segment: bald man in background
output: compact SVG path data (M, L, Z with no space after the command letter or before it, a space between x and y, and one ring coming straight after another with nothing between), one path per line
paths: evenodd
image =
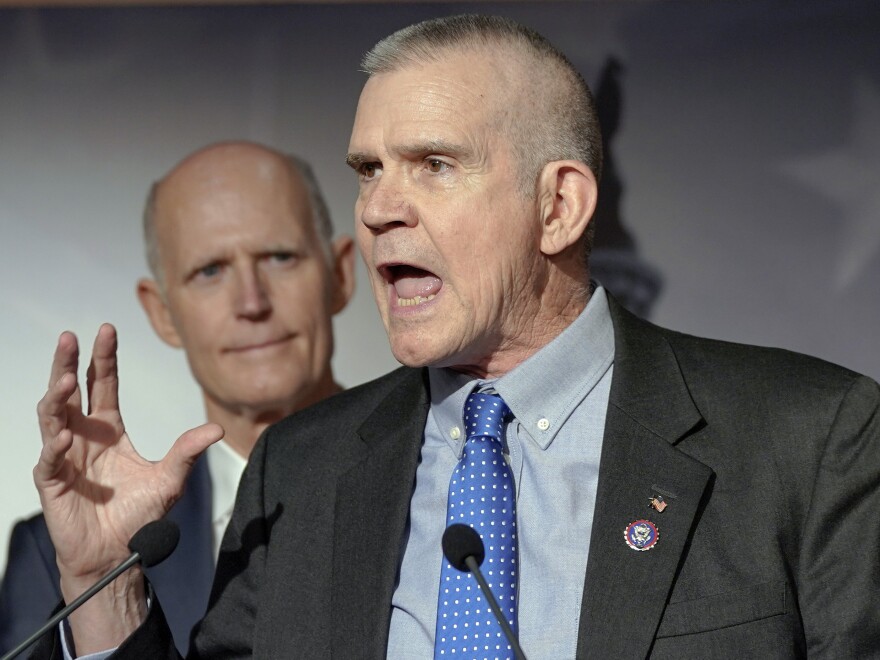
M334 379L330 362L333 350L332 317L345 307L353 291L353 242L347 235L332 239L332 223L311 168L304 162L254 143L232 142L207 146L184 159L150 190L143 218L147 257L154 279L140 279L136 292L155 332L167 345L184 349L191 370L202 391L207 420L223 427L226 435L195 464L184 495L168 515L181 526L181 544L170 560L150 570L152 582L162 599L177 647L185 654L193 625L205 611L220 540L231 513L239 478L257 438L269 424L343 389ZM7 651L41 625L61 598L55 552L42 513L14 526L7 569L0 594L0 652ZM77 341L68 333L63 341Z

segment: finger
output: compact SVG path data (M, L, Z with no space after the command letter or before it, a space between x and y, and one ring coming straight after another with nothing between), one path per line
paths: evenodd
M68 414L72 406L79 405L78 388L75 375L69 372L62 375L58 381L52 385L37 405L38 422L44 444L55 437L68 426Z
M78 366L79 351L77 337L71 332L65 331L59 337L53 358L48 385L50 387L56 383L66 373L71 372L76 373Z
M66 455L73 443L73 435L69 430L65 429L56 436L45 441L37 464L33 470L34 481L38 488L55 477L63 467Z
M91 360L87 373L87 387L89 406L89 413L109 411L118 413L118 396L117 347L117 337L115 329L112 325L104 323L99 329L94 343Z
M164 468L172 482L182 485L186 479L194 463L209 446L224 437L224 429L217 424L209 423L190 430L181 435L168 452L161 462Z
M57 384L64 374L72 373L75 381L78 369L79 350L77 337L71 332L65 331L59 337L56 347L50 372L49 383L49 389ZM81 406L81 401L78 390L76 393L76 399L70 402L75 405Z

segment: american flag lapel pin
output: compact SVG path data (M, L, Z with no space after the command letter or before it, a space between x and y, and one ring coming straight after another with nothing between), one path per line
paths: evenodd
M667 503L661 495L653 495L649 500L649 506L655 510L659 513L662 513L668 505Z

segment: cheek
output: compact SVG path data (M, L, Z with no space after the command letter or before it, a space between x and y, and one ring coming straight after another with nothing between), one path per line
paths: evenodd
M292 278L274 292L274 305L275 311L281 318L285 319L293 326L301 329L321 327L329 323L334 297L333 280L332 276L317 272L303 273L303 277Z
M355 240L358 247L362 254L369 254L368 250L372 244L374 236L372 231L362 222L359 219L361 214L356 207L355 216Z
M479 292L491 293L497 286L500 274L508 272L509 251L506 245L488 234L488 230L480 230L467 235L463 234L447 242L445 250L448 271L458 286Z
M521 297L534 266L528 258L527 247L523 243L526 237L516 236L516 243L502 243L492 240L472 240L469 249L460 251L456 256L454 284L459 296L475 317L486 319L501 314Z
M203 300L182 300L176 305L177 309L172 310L171 318L182 344L182 348L188 353L199 354L210 352L213 344L218 341L223 331L224 307L220 304L204 304Z
M189 361L203 365L206 368L211 368L217 361L214 355L219 348L212 343L212 339L216 339L218 335L208 332L195 331L181 336L182 340L182 348L185 352Z

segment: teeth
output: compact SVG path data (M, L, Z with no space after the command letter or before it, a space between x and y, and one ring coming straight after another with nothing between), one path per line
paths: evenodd
M418 296L418 295L412 298L398 298L397 302L399 306L415 306L429 301L435 298L437 294L431 294L426 297Z

